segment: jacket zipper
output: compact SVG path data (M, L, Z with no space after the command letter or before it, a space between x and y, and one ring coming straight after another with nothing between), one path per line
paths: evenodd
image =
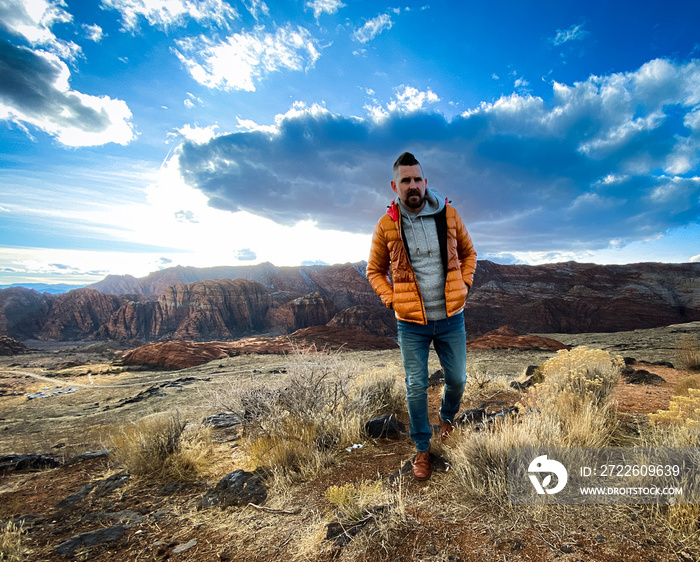
M406 247L404 241L402 223L402 216L399 210L398 221L399 238L404 249L409 266L413 275L414 282L420 301L422 316L422 325L427 325L427 314L425 310L423 298L418 284L416 275L409 257L411 255L406 251Z

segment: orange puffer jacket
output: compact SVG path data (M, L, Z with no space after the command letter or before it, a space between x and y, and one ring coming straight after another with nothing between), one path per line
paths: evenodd
M370 253L366 273L371 286L386 306L394 309L397 319L422 324L428 324L423 302L410 259L405 247L401 229L401 215L396 202L392 202L385 216L380 219L374 228ZM477 255L470 237L457 211L449 205L445 205L444 210L435 217L441 248L441 254L446 279L445 292L447 315L451 316L463 309L468 291L472 284L477 260Z

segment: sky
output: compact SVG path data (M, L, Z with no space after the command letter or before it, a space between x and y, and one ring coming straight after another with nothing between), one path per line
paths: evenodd
M93 283L110 274L141 276L166 267L271 264L286 266L366 261L373 227L393 198L391 168L399 153L410 150L421 162L428 185L449 199L463 218L480 258L507 264L537 264L567 261L607 264L700 261L700 4L695 0L546 1L372 2L353 0L78 0L0 0L0 283Z

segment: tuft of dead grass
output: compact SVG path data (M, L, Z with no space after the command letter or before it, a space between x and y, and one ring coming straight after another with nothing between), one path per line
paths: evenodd
M270 469L278 476L292 481L307 480L332 464L337 453L344 448L360 442L364 439L364 425L368 419L380 413L395 413L405 406L405 394L399 369L394 364L367 372L362 369L360 363L349 359L338 352L318 351L314 348L296 349L289 357L286 376L272 388L247 388L233 389L224 400L229 408L240 413L244 422L246 440L242 448L251 467L264 466Z
M543 382L531 388L519 406L523 414L518 418L507 418L495 424L491 430L478 432L466 430L448 453L453 468L452 475L456 490L464 496L495 503L504 507L508 502L507 462L509 449L530 446L563 447L597 447L609 445L615 434L618 423L610 397L619 376L622 359L611 357L607 352L580 347L569 351L563 350L542 365Z
M676 363L678 367L688 370L695 370L700 369L700 341L696 335L690 334L683 334L678 340L676 344Z
M189 481L194 480L207 471L212 448L210 429L200 426L189 426L176 412L165 414L160 413L144 417L137 422L121 426L107 436L111 457L119 464L123 465L132 476L161 481Z
M16 525L12 522L9 522L0 527L0 561L7 562L21 562L26 559L25 556L27 554L23 544L22 531L22 525Z

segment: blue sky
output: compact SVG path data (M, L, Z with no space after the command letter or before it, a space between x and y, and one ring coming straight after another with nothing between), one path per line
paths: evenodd
M532 264L571 260L601 263L700 261L700 9L696 1L572 2L404 2L393 4L347 0L234 1L218 0L0 0L0 284L37 282L92 283L111 273L141 276L163 267L250 264L269 261L277 265L356 262L367 258L372 228L391 200L391 164L407 149L420 159L429 185L449 198L463 216L481 259Z

